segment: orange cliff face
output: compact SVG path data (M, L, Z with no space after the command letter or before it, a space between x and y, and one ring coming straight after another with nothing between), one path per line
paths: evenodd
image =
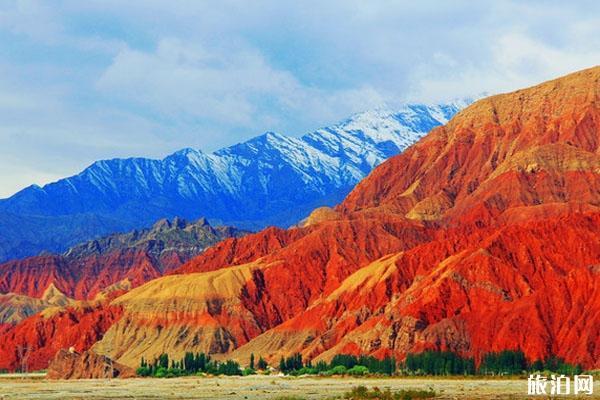
M224 241L183 265L171 275L147 283L112 301L124 314L92 348L128 366L136 366L142 356L150 358L164 351L178 357L186 351L202 351L246 361L251 352L271 360L299 351L311 359L327 359L340 352L400 356L425 349L448 349L479 357L483 352L521 348L531 360L555 354L588 367L600 367L600 79L600 66L527 89L483 99L464 110L445 126L438 128L402 154L387 161L360 183L341 205L301 227L283 230L273 228L242 238Z

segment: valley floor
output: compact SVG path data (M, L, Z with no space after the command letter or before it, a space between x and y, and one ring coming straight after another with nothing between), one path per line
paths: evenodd
M189 377L170 379L157 379L143 378L133 379L61 381L49 381L38 375L33 375L23 378L13 375L0 375L0 400L15 399L164 399L230 399L237 400L293 398L298 399L317 399L340 398L353 387L361 385L369 387L389 388L393 391L404 389L427 389L432 388L438 393L437 399L527 399L527 380L506 380L415 378L324 378L306 377L296 378L273 376L228 377L206 378ZM600 398L600 383L596 382L593 396L586 396L581 398ZM572 395L564 398L577 398Z

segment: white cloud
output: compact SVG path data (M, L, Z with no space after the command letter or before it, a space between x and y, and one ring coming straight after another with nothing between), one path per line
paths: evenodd
M173 39L162 39L154 52L144 52L125 48L117 55L112 64L104 73L98 83L98 87L105 92L120 97L124 97L152 107L156 111L176 118L185 115L198 118L206 118L220 122L231 122L244 125L249 124L256 109L248 96L257 95L283 95L297 84L288 73L271 69L258 54L248 52L228 54L221 52L212 52L200 46L184 45L181 41Z
M458 64L447 55L440 56L449 68L448 73L436 76L430 66L421 70L415 70L413 78L414 84L412 96L421 99L436 100L485 92L490 93L497 93L510 91L529 86L573 72L600 64L600 51L595 49L580 51L570 48L559 48L535 39L523 33L512 32L500 36L490 45L491 53L491 58L481 65L471 63L467 64L460 64L460 68L453 68Z
M25 86L17 82L19 75L13 70L0 65L0 74L7 79L0 82L0 118L3 122L0 126L0 198L5 197L33 183L42 184L73 174L97 159L111 157L146 156L163 156L169 151L180 148L180 143L170 143L168 139L156 133L161 129L148 120L114 109L99 109L95 107L80 109L69 107L69 90L59 85L52 87Z
M5 29L17 34L26 35L36 40L44 42L55 41L63 32L63 28L59 21L55 17L53 9L47 3L31 0L6 0L0 7L0 26Z
M257 49L246 46L208 48L198 43L184 43L180 40L170 38L161 40L154 50L146 52L128 48L122 49L99 79L96 86L107 95L129 100L150 107L156 112L173 119L200 119L212 121L228 128L243 127L256 134L262 129L286 127L284 120L302 118L314 121L379 105L385 101L382 95L370 86L340 90L326 90L305 85L290 72L271 66ZM265 121L279 126L273 127L264 126Z

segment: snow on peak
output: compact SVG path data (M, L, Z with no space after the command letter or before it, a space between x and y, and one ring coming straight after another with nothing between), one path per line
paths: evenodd
M97 213L115 220L128 220L129 227L176 215L192 219L202 215L213 219L253 229L262 227L268 223L284 225L304 217L304 213L316 206L329 205L340 200L376 166L389 157L399 153L415 142L434 127L444 123L469 101L460 102L436 105L408 104L395 110L384 108L358 113L335 125L316 130L301 137L294 137L268 132L247 141L210 153L190 148L182 149L160 160L137 158L105 160L96 162L79 174L45 186L41 189L27 189L7 200L11 209L17 209L32 215L61 215Z

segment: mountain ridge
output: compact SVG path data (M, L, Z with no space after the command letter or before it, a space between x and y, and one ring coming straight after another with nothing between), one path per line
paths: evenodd
M342 200L355 184L385 159L402 151L434 127L446 122L454 113L472 100L465 100L433 106L407 105L395 112L379 110L357 114L338 124L317 130L301 137L291 137L269 132L239 144L210 153L188 148L176 152L160 160L141 158L98 160L79 174L42 186L31 186L0 202L0 227L6 234L0 241L0 259L33 255L41 250L59 252L78 242L108 233L130 230L147 225L160 218L180 216L193 219L203 216L216 223L236 226L245 229L258 229L270 225L287 227L306 217L311 210L319 206L335 204ZM37 235L32 236L14 225L36 225Z

